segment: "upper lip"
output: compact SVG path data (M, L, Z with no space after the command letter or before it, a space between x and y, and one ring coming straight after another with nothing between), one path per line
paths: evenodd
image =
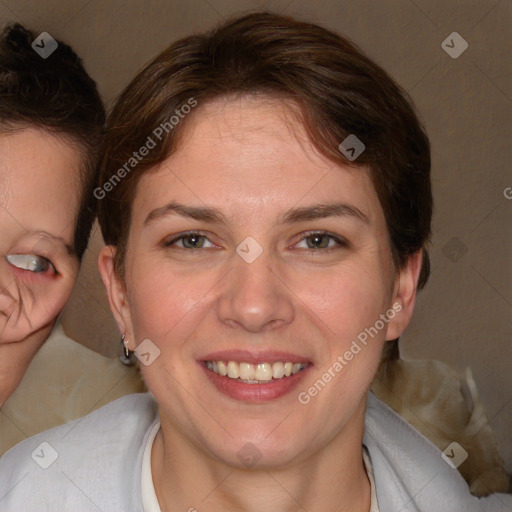
M308 357L298 355L287 352L272 350L261 350L257 352L245 350L225 350L210 353L200 358L201 361L230 361L250 363L254 364L261 363L287 362L298 363L306 363L310 361Z

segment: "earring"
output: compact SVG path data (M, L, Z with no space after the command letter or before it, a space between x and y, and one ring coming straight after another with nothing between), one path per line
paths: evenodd
M119 358L122 364L126 365L127 366L133 366L135 362L133 354L128 348L128 343L126 339L126 335L124 334L123 334L120 341L121 345L121 354Z

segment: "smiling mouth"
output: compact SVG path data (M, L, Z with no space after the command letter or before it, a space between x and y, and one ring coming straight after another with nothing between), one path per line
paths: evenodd
M264 362L255 364L243 362L227 361L203 361L207 369L223 377L247 384L263 384L285 379L302 371L310 364L306 362L302 363L296 363L280 361L269 363Z

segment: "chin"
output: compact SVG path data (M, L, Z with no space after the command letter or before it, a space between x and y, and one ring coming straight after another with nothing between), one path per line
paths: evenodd
M239 435L233 434L231 437L228 433L221 439L210 439L206 441L206 449L218 460L229 466L240 469L257 470L276 470L287 467L300 459L304 458L312 448L312 443L297 438L297 432L282 432L279 436L274 433L261 435L261 429L258 429L260 433L253 436L246 430ZM267 431L272 432L275 425Z

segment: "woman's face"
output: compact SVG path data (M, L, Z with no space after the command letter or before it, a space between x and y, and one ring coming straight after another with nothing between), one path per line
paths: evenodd
M115 282L110 297L121 329L125 330L132 349L142 343L137 351L145 381L160 405L162 428L171 428L204 452L234 465L243 466L251 457L270 467L289 463L325 447L364 405L365 394L377 369L384 340L398 337L407 322L412 306L407 290L414 296L412 270L395 275L383 213L367 171L334 164L315 152L302 129L279 100L243 99L237 101L221 99L199 107L188 122L180 149L155 170L141 177L132 209L132 220L127 248L124 286ZM107 286L111 252L107 247L100 257L100 268ZM328 381L316 394L313 387L318 380ZM367 343L352 344L366 334Z
M78 202L77 186L80 161L79 151L65 140L36 129L25 129L12 134L0 135L0 242L0 343L9 343L23 341L31 335L52 325L68 299L77 276L79 265L78 260L72 249Z

